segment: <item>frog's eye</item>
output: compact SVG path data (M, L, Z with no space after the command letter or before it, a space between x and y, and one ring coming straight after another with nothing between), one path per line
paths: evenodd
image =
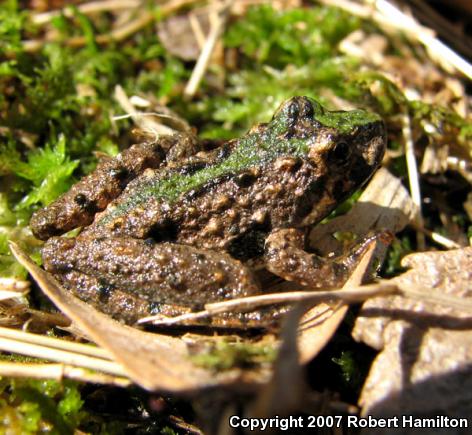
M334 162L342 164L346 162L349 158L351 153L351 149L349 145L345 142L343 141L339 141L341 142L336 143L334 147L330 150L329 155L329 159Z

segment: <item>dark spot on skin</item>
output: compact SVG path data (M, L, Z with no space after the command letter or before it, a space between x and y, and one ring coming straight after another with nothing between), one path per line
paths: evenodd
M303 218L309 214L312 210L314 205L316 205L326 193L326 177L320 177L315 180L311 181L307 187L303 195L296 200L295 207L295 216L299 218Z
M74 202L83 210L90 214L95 214L98 210L98 208L95 201L93 201L89 200L85 194L82 193L78 193L74 198Z
M191 175L200 170L205 168L208 165L204 162L196 162L183 166L179 167L178 172L179 174L184 176L187 175Z
M304 218L306 216L311 212L312 208L312 203L308 201L303 197L296 201L295 210L296 208L296 216L300 218Z
M105 303L108 301L112 293L115 288L115 286L106 282L107 281L101 281L99 282L98 291L98 297L100 301L100 302Z
M295 136L296 132L294 128L293 127L289 127L283 135L282 137L285 139L290 139Z
M243 173L237 175L234 179L235 184L240 187L245 188L249 187L256 181L256 177L251 173L247 172L243 172Z
M186 288L183 281L181 276L177 274L169 274L168 277L168 283L171 288L178 291L182 291L186 290Z
M150 314L153 315L159 314L161 311L161 304L157 302L151 302L150 304L149 302L149 307L148 309Z
M228 144L224 144L226 145L221 146L219 150L216 158L218 159L216 160L221 160L225 159L230 155L231 151L230 147Z
M190 201L194 200L196 198L209 192L212 188L216 188L229 179L232 175L228 174L223 175L223 176L210 180L201 186L197 189L193 189L189 191L185 194L185 200Z
M300 170L301 167L303 163L302 159L298 158L293 158L293 163L290 169L291 172L294 173Z
M200 262L205 261L206 258L204 254L198 253L195 256L196 260Z
M119 167L111 169L110 174L112 177L119 181L124 181L128 178L130 174L128 170L124 167Z
M366 177L366 174L372 174L372 168L365 163L360 157L356 162L353 162L350 173L346 175L351 183L351 188L356 188L365 183L370 177Z
M82 207L86 205L87 201L88 201L86 195L81 193L78 193L74 198L75 203L80 206Z
M153 239L154 243L158 243L166 241L175 241L178 235L179 231L179 225L168 218L157 223L152 226L147 234L147 238Z
M257 224L247 231L232 241L228 248L228 251L230 255L239 260L246 260L258 257L263 255L264 251L265 240L270 230L269 222L261 225Z

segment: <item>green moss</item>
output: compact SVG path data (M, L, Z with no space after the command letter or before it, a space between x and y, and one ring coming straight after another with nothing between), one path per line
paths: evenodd
M241 47L242 52L252 60L277 67L290 63L300 66L315 58L317 59L331 57L333 53L333 48L346 36L360 26L360 21L338 9L322 7L304 8L295 8L290 10L280 11L274 10L269 4L257 7L251 8L243 20L238 21L230 27L225 36L225 44L230 47Z
M352 131L357 127L371 123L381 121L381 117L377 114L363 110L341 111L327 111L317 104L314 118L324 126L334 128L342 133L348 133Z
M413 251L410 239L409 237L405 235L400 238L395 239L389 248L382 275L389 277L396 275L404 270L400 264L403 257Z
M254 344L247 342L239 342L233 343L223 340L217 342L211 347L203 353L192 356L192 361L196 364L203 367L217 371L226 370L238 367L250 367L258 364L274 362L277 352L273 345L265 344Z
M50 380L34 380L1 378L0 383L1 392L0 399L0 430L17 430L12 433L32 434L45 431L52 434L72 434L74 429L78 426L83 417L81 409L83 403L76 383L69 381L58 382Z

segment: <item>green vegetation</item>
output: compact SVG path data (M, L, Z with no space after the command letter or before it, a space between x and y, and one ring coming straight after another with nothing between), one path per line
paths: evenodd
M45 432L52 434L71 434L81 421L84 415L81 410L83 403L77 383L68 381L60 382L49 380L24 380L20 379L10 380L2 378L0 382L0 432L30 434Z
M228 370L234 368L249 367L266 363L274 362L278 351L272 345L266 344L254 344L247 342L229 342L224 340L220 340L215 343L207 350L192 357L194 363L203 367L215 370L215 371Z

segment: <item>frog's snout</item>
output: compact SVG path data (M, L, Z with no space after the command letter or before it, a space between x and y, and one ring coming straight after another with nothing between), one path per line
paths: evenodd
M313 119L315 112L322 110L321 106L314 100L310 98L303 96L296 96L291 98L283 103L281 105L274 115L274 118L281 116L288 118L292 123L301 118L304 119Z

